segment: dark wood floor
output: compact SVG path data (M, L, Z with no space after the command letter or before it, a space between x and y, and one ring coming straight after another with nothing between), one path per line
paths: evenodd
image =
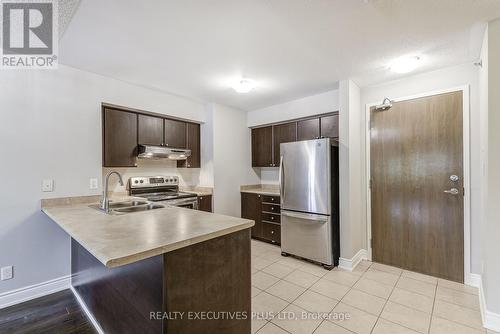
M72 334L76 333L97 334L97 333L83 311L80 307L76 299L69 289L0 310L0 333L18 334L31 333Z

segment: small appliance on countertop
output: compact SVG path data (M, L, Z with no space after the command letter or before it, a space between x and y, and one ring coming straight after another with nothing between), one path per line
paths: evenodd
M146 176L142 177L131 177L129 181L129 194L132 196L144 198L152 202L157 202L162 204L180 207L184 207L194 209L198 209L198 202L197 195L192 193L180 192L179 189L179 180L177 176Z

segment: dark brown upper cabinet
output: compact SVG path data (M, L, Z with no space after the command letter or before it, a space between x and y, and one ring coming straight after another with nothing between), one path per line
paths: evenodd
M273 126L273 139L274 151L273 155L274 157L272 165L275 167L279 166L280 162L280 143L284 143L297 141L297 122L292 122L294 123L289 123Z
M164 133L163 119L158 117L151 116L139 114L138 117L138 144L143 145L153 145L160 146L164 144L164 140L163 131Z
M312 119L302 120L297 122L297 141L316 139L320 137L320 122L319 118L314 118Z
M321 137L324 138L338 138L339 136L339 116L337 115L333 115L329 116L325 116L320 118L321 124Z
M164 145L168 147L179 148L186 148L186 140L187 138L186 133L187 129L186 126L186 122L176 120L168 119L164 119Z
M273 163L273 130L271 125L266 127L252 129L251 133L252 157L252 167L272 167Z
M138 114L114 109L106 108L103 111L103 167L131 167L136 166L137 148Z
M186 140L186 148L191 150L191 156L186 160L179 160L176 167L187 168L201 168L200 145L200 136L201 138L200 129L200 124L192 123L187 123Z

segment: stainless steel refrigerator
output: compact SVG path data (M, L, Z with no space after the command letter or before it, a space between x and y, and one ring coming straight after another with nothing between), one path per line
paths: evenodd
M280 144L280 184L281 206L281 244L282 256L290 254L314 261L329 269L338 265L339 253L339 185L338 142L329 138L319 139Z

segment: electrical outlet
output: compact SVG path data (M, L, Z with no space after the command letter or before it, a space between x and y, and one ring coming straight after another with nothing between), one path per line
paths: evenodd
M54 189L54 180L52 179L46 179L42 181L42 191L45 192L52 192Z
M1 280L5 280L12 279L13 277L13 266L5 266L7 267L2 267L0 271L1 271L0 278Z
M89 187L91 189L98 189L98 179L96 178L90 178Z

